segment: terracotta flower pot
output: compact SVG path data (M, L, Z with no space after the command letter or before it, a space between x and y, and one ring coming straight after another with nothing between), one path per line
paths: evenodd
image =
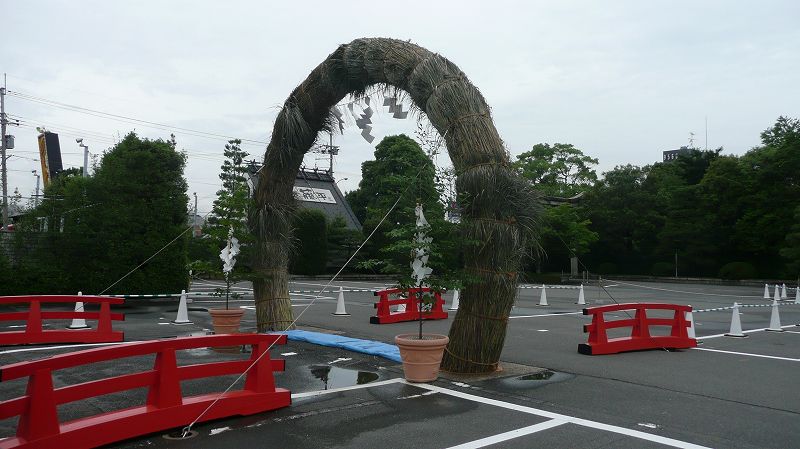
M449 341L449 337L444 335L432 334L423 334L423 338L421 341L418 334L403 334L395 337L395 342L399 348L402 361L405 378L411 382L429 382L437 379L445 347Z
M210 309L208 310L212 318L212 324L215 334L232 334L239 333L240 324L244 311L243 309L237 308L235 309ZM216 347L212 349L223 352L236 352L240 349L234 346L226 347Z

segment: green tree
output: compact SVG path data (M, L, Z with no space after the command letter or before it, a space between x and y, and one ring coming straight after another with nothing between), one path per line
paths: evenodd
M785 239L785 245L780 251L780 255L787 260L787 276L788 276L794 279L800 279L800 206L797 206L794 212L793 223Z
M87 194L93 206L81 218L102 247L97 250L96 268L102 275L97 281L103 290L116 283L109 291L129 293L174 293L186 288L188 279L186 249L188 239L187 212L188 207L187 184L183 176L186 155L176 151L169 141L142 139L130 132L123 140L104 155L92 182L87 185ZM115 283L130 272L127 278Z
M29 215L20 229L15 244L18 250L15 264L22 278L29 279L25 293L75 293L80 290L87 294L108 293L159 293L179 291L187 285L186 265L187 197L183 172L185 157L165 141L142 139L131 133L105 154L92 177L82 178L79 169L71 169L61 173L45 188L43 200Z
M203 230L204 234L203 243L209 247L206 251L196 251L211 258L193 261L193 266L203 271L212 273L218 276L222 275L222 262L219 257L219 253L227 244L229 232L233 228L233 236L239 240L241 253L236 257L236 265L228 277L232 281L247 277L250 272L250 266L253 238L248 226L247 218L251 200L248 182L248 169L244 161L249 154L240 148L241 143L239 139L229 140L224 149L224 160L221 166L219 178L222 182L222 187L216 192L217 196L213 203L211 213Z
M322 211L314 209L298 209L293 220L294 250L291 254L289 268L291 273L305 275L318 275L324 273L327 265L328 242L326 216Z
M520 174L534 184L537 190L548 196L570 197L590 189L598 177L592 167L598 163L597 159L584 155L582 151L569 144L557 143L553 145L539 143L533 146L532 150L518 155L515 165ZM597 233L589 229L590 222L583 208L564 204L545 208L540 229L539 251L533 251L536 256L537 270L562 271L569 266L569 258L585 254L592 243L598 239Z
M552 146L547 143L540 143L533 146L532 150L521 154L517 158L515 165L523 176L533 182L538 190L547 195L569 197L581 192L591 186L597 179L596 173L592 167L598 164L598 159L585 155L571 144L556 143Z
M405 135L386 136L376 147L375 160L362 162L362 177L357 190L348 193L347 198L357 217L362 220L364 233L368 234L379 225L387 211L392 210L363 249L365 253L364 258L373 260L372 264L363 265L379 270L386 265L385 256L380 249L392 244L392 238L387 234L390 230L415 222L414 209L418 201L422 203L427 217L433 228L434 238L447 236L449 226L444 220L444 213L434 181L435 168L432 162L415 141ZM392 265L399 266L402 259L399 255ZM392 208L396 200L398 205Z

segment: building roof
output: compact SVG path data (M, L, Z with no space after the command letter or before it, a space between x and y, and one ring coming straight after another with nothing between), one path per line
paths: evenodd
M330 220L341 215L349 229L361 230L361 224L347 202L343 194L339 189L331 172L324 170L310 170L301 168L296 175L293 190L300 207L321 210ZM260 165L252 161L250 167L252 188L253 192L257 184Z

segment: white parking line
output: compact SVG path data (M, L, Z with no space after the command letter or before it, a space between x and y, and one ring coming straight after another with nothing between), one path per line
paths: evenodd
M493 436L508 435L514 432L520 432L516 436L496 441L500 442L508 439L533 433L544 429L534 429L538 426L548 425L552 427L568 423L624 435L674 447L692 449L710 449L706 447L649 433L556 413L478 396L433 385L408 382L401 378L396 378L383 381L334 389L292 394L292 400L337 393L352 390L382 386L391 384L400 383L438 393L445 394L463 399L534 415L549 418L546 422ZM467 447L483 447L481 446L463 446ZM526 433L525 429L533 429ZM485 438L475 441L482 441L487 439Z
M509 316L509 319L524 318L544 317L553 316L574 315L578 314L582 314L582 312L569 312L565 313L555 313L545 314L531 315L527 315Z
M728 334L715 334L712 335L696 337L696 340L700 340L707 339L723 337ZM759 328L757 329L744 330L742 333L746 334L765 331L769 328ZM783 329L788 328L795 327L795 325L785 325L780 327Z
M567 420L552 419L547 421L526 427L491 436L459 445L450 447L450 449L476 449L495 444L555 427L569 423Z
M705 351L738 355L753 357L764 358L796 362L800 362L800 359L766 355L740 352L722 350L707 348L702 348L696 347L690 349Z
M650 441L665 445L682 448L697 449L709 449L705 447L682 441L644 432L611 425L560 414L483 397L461 392L447 389L433 385L423 384L417 384L406 382L407 384L453 396L477 402L544 417L559 421L563 421L582 426L620 434Z

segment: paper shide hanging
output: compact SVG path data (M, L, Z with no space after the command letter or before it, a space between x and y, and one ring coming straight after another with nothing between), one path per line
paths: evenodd
M363 97L365 108L360 105L361 99L350 102L345 105L356 126L361 130L361 135L368 143L372 143L376 137L371 133L373 128L371 119L375 111L371 107L371 97ZM382 105L388 107L388 112L396 119L406 119L408 115L408 111L403 111L402 103L397 101L397 97L385 97ZM345 116L338 106L334 106L330 113L335 117L337 126L342 133L344 132L345 122L351 120ZM354 108L357 104L361 110L361 114L357 114Z

